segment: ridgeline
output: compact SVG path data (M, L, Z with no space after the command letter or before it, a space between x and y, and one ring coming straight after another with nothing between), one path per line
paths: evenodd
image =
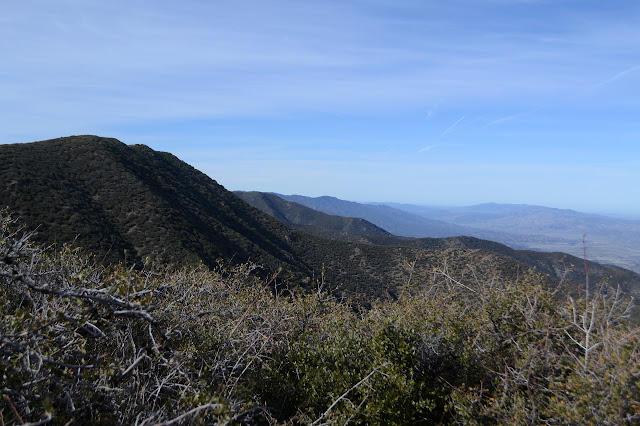
M568 276L575 286L584 282L584 268L580 259L562 255L517 251L498 243L466 237L413 239L397 237L362 219L330 216L281 199L272 194L246 193L238 195L267 212L254 208L209 177L168 153L155 151L143 145L127 145L115 139L92 136L73 136L34 143L0 145L0 203L29 229L37 229L39 243L52 244L71 243L82 248L104 264L122 262L139 267L147 263L180 265L201 263L213 268L222 260L239 264L250 260L262 265L266 274L282 270L279 278L304 287L323 282L332 288L365 298L397 295L398 289L414 276L425 276L443 267L467 277L496 275L514 278L533 267L552 282ZM592 282L606 276L632 294L640 287L640 276L624 269L591 263Z

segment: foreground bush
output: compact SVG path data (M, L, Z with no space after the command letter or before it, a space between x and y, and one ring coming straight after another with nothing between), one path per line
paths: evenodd
M322 291L302 293L282 286L275 277L265 280L256 278L251 264L210 270L203 267L133 270L117 266L104 269L71 249L43 251L29 243L28 235L12 229L13 224L5 215L0 221L0 305L3 315L0 327L0 419L3 424L176 424L373 424L502 423L619 424L640 422L640 344L637 330L627 323L628 301L618 292L605 289L579 298L561 297L542 286L540 277L528 274L516 282L462 279L450 275L445 267L405 288L398 301L375 301L366 311Z

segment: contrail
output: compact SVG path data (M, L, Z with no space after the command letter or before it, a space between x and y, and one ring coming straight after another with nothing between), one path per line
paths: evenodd
M442 137L446 135L452 131L466 116L463 116L459 119L452 125L441 134L441 138Z
M421 149L417 152L425 152L441 145L437 144L434 144L429 146L428 146Z
M606 85L626 76L626 75L636 71L640 69L640 65L636 65L623 71L616 74L610 78L596 85L595 87L600 87Z
M516 113L518 114L514 114L507 116L505 116L487 123L488 126L492 126L498 124L511 120L523 114L521 113Z

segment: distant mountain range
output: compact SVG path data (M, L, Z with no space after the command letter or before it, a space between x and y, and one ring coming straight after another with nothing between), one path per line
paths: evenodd
M545 251L561 251L580 256L583 252L582 236L586 234L587 253L590 258L599 262L617 265L640 272L640 220L631 220L578 212L570 210L528 205L500 204L491 203L466 207L438 208L401 204L392 204L398 209L416 214L431 220L435 219L458 225L479 232L500 232L508 229L508 234L496 234L494 240L509 245L524 246L533 249Z
M385 206L362 205L329 198L324 199L334 210L321 214L294 202L288 202L272 194L240 193L243 198L259 208L254 208L207 176L170 154L153 150L143 145L128 146L114 139L91 136L75 136L34 143L0 145L0 203L30 229L37 229L40 241L47 244L73 243L94 254L97 261L109 263L122 261L139 266L149 262L216 266L219 260L238 262L252 260L263 265L267 274L282 268L280 278L294 285L311 286L322 282L356 297L393 297L411 273L425 281L446 262L448 271L464 279L500 277L515 279L532 267L549 276L549 283L557 281L571 263L574 267L568 278L577 285L584 281L584 269L579 258L557 254L518 251L498 243L469 237L419 239L393 236L401 226L418 230L424 224L429 224L431 234L441 236L468 228ZM640 292L640 276L624 269L589 263L593 281L606 276L632 293ZM385 220L376 224L373 211ZM347 220L334 215L338 213L352 217ZM400 226L396 217L404 217Z
M640 220L630 220L539 206L490 203L466 207L434 207L392 203L378 204L365 204L341 200L331 197L311 197L277 194L283 198L326 213L363 218L396 235L412 237L449 237L463 235L496 241L516 249L524 249L553 252L560 251L581 257L583 253L583 235L586 234L587 252L589 258L602 263L615 265L640 272Z
M287 196L270 193L236 191L235 193L253 206L295 228L303 229L314 234L333 239L393 247L409 247L430 250L441 250L455 248L478 249L509 257L523 264L556 278L563 276L573 283L582 283L584 279L583 259L560 252L547 253L528 250L517 250L497 242L466 236L460 236L441 238L416 238L391 235L372 224L366 225L369 221L359 222L357 229L350 226L357 218L334 215L311 209L307 206L312 206L331 212L340 212L344 214L361 214L381 224L393 219L397 213L396 228L402 228L404 219L408 218L411 227L420 222L420 220L388 206L363 204L341 200L328 196L316 198L305 197L297 195ZM611 284L620 283L626 290L640 294L640 288L636 289L623 278L627 274L623 268L589 262L590 278L598 280L608 277ZM284 198L300 200L307 205L299 204ZM435 222L426 220L427 225Z
M382 228L395 236L418 237L430 237L434 238L466 235L466 228L435 219L430 219L384 205L377 205L365 204L342 200L328 196L314 198L297 195L290 195L274 194L285 200L292 201L315 210L332 215L360 218L364 219Z
M277 219L286 223L291 226L321 237L333 239L343 239L354 240L359 235L382 236L391 236L392 234L364 219L327 214L284 199L274 194L253 191L253 192L236 191L233 193L249 204Z

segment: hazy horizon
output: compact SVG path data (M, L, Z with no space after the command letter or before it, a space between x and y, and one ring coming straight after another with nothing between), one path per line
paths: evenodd
M489 202L534 205L640 218L640 24L640 3L630 1L600 2L596 1L494 0L481 3L463 0L449 2L372 0L299 2L219 1L110 2L63 0L49 4L27 0L6 4L0 18L1 50L4 61L0 82L0 143L28 142L80 134L95 134L172 153L232 190L252 190L312 196L327 195L360 202L393 202L427 205L471 205Z
M403 205L441 209L472 207L487 204L494 204L507 206L511 205L515 206L519 205L533 207L538 207L562 210L572 210L581 213L605 216L622 219L635 220L640 220L640 213L628 212L620 211L620 212L604 210L582 210L555 206L525 203L503 203L492 201L470 204L432 204L421 202L401 202L390 200L382 201L347 199L340 198L330 194L315 195L311 195L300 193L292 193L288 194L275 191L263 191L278 195L293 196L301 196L313 198L328 197L338 198L343 201L349 201L362 204L385 205L392 207L395 205ZM248 189L244 190L238 189L234 189L230 191L250 192L255 190Z

